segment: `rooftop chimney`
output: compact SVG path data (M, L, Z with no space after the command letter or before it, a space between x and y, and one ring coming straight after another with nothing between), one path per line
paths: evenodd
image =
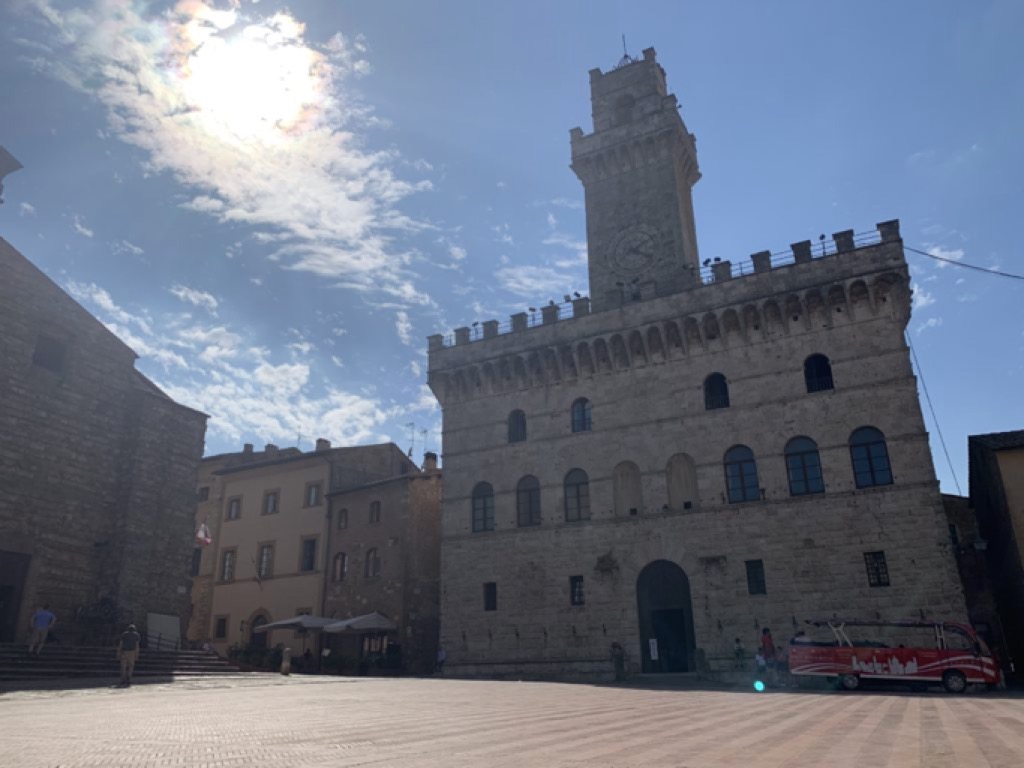
M318 438L316 441L315 449L317 452L329 450L331 447L331 441L323 438Z
M267 458L276 458L279 449L277 445L270 443L266 443L264 451Z
M426 452L424 455L423 467L421 468L426 472L436 471L437 469L438 455L434 452Z

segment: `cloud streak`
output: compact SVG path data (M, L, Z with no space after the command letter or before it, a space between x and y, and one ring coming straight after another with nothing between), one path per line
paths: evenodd
M322 45L307 40L303 24L285 11L262 17L254 7L218 9L208 0L182 0L161 15L118 0L95 0L80 7L59 11L47 0L31 0L38 20L47 30L36 43L50 47L49 55L33 49L40 69L95 97L107 108L108 134L145 151L147 170L168 172L194 194L182 207L229 223L243 223L265 230L276 247L272 257L283 267L338 279L337 285L367 292L382 292L404 302L423 304L429 300L415 287L406 250L396 244L399 237L423 226L400 213L394 205L412 193L430 188L429 181L406 181L396 176L397 152L369 150L359 131L381 123L348 86L353 79L369 70L364 43L337 33ZM73 227L85 237L93 234L77 216Z

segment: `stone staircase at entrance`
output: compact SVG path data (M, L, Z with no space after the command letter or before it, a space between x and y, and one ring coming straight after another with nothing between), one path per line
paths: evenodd
M114 647L67 646L56 643L47 645L38 658L29 656L26 644L0 644L0 681L6 682L95 678L109 678L115 681L120 678L120 664ZM229 677L243 674L236 665L214 654L197 651L161 651L142 649L133 675L137 681L175 678L180 677Z

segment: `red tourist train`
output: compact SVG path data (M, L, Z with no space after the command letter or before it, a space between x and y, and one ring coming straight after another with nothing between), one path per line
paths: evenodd
M843 689L854 690L867 680L905 681L912 684L942 683L948 692L962 693L971 682L995 687L1002 681L999 667L985 643L970 625L953 622L936 622L909 620L885 621L834 618L830 620L811 620L806 623L817 628L829 627L835 639L819 642L801 633L791 640L788 657L790 673L795 676L815 676L835 679ZM850 640L850 636L869 633L873 639Z

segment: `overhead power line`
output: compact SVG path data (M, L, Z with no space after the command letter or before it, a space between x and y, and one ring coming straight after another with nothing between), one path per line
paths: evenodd
M930 258L957 266L999 276L1020 280L1024 280L1024 275L1020 275L970 264L965 262L936 255L928 252L904 245L905 249Z
M924 375L912 343L910 337L909 333L905 332L905 337L911 352L922 386L939 438L949 468L959 495L963 495L953 464L951 460L937 416L929 394Z

